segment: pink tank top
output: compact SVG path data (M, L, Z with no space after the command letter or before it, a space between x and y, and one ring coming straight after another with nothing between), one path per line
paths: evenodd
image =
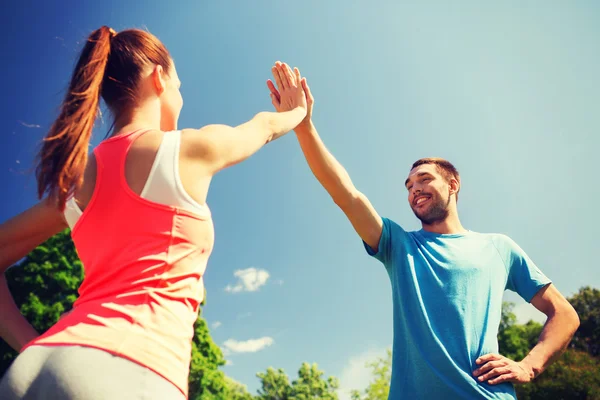
M159 204L143 199L130 189L125 178L125 162L127 153L135 139L145 132L138 131L107 139L94 150L97 164L97 175L95 191L86 209L72 231L72 237L84 267L85 277L72 311L44 334L30 343L25 348L34 345L80 345L98 348L131 360L154 371L174 384L187 396L193 329L204 293L203 276L213 245L214 229L208 208L203 216L176 207Z

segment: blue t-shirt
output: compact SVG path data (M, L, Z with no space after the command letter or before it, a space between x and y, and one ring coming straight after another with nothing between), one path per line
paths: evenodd
M394 329L391 385L389 399L516 399L513 385L509 383L491 385L477 381L472 372L478 367L475 362L478 357L490 353L498 353L497 333L501 317L503 292L507 289L517 292L528 303L540 289L551 282L535 265L519 246L505 235L469 232L462 234L437 234L425 231L407 232L391 220L383 218L383 229L377 252L365 244L368 253L384 263L392 284Z

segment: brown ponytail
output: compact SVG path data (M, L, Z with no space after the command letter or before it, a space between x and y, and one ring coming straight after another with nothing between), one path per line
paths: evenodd
M38 184L38 194L40 198L46 193L57 200L60 207L64 208L66 199L76 191L81 185L87 161L88 150L91 134L102 97L116 120L121 114L131 109L137 102L137 88L145 68L154 65L161 65L167 74L171 71L172 61L169 53L163 44L149 32L136 29L130 29L117 33L109 27L104 26L90 34L83 49L72 76L68 91L62 104L60 114L49 131L39 152L36 173Z
M40 198L47 192L52 197L57 199L60 207L64 207L65 201L81 183L88 156L88 148L92 131L99 107L102 83L110 52L110 42L115 33L112 29L104 26L91 33L82 51L72 76L67 93L63 101L59 115L48 132L38 156L38 164L36 170L36 174L38 185L38 194Z

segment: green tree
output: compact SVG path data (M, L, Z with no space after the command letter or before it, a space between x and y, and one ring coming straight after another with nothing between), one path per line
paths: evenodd
M22 313L39 332L44 332L56 322L64 312L70 310L77 296L77 290L83 278L83 269L72 242L68 230L54 236L31 252L21 263L8 269L6 275L9 288ZM3 356L0 362L0 377L7 370L17 354L9 345L0 339L0 352Z
M283 369L276 370L272 368L268 368L266 372L257 374L261 384L255 400L339 400L336 391L339 386L338 378L332 377L325 379L323 371L319 370L317 364L313 364L303 363L298 372L298 378L290 383L289 378Z
M531 383L523 385L516 385L517 396L519 400L565 399L588 399L600 400L600 361L587 352L576 350L568 350L543 373ZM516 317L512 311L515 305L505 302L502 313L502 317L498 337L500 353L507 357L518 361L524 358L535 345L543 327L538 322L530 321L523 325L516 324ZM588 296L581 296L586 300L581 303L589 304L589 292L584 291ZM592 309L589 313L593 315Z
M290 400L339 400L336 391L340 385L336 377L330 377L324 380L324 372L318 369L317 363L310 364L303 363L298 372L298 378L292 382Z
M195 323L195 333L192 344L192 357L190 366L189 385L189 398L192 400L218 400L227 398L230 388L223 372L219 368L226 364L220 348L213 341L206 322L200 315Z
M528 354L530 350L537 342L542 330L543 326L535 321L530 321L523 325L516 324L516 316L512 311L515 305L511 303L503 303L502 316L498 334L498 338L499 352L506 357L517 361L521 360Z
M64 312L70 310L77 296L77 291L83 278L83 269L68 230L56 235L35 249L17 265L8 269L6 274L9 287L22 313L39 332L44 332L56 322ZM243 393L237 386L233 389L219 368L225 364L221 350L212 340L205 320L200 315L194 327L195 333L193 340L189 382L191 400L217 400L233 398L228 395L232 390ZM3 375L18 354L0 339L0 376ZM242 396L239 400L245 400Z
M588 286L580 289L578 293L568 299L579 315L580 321L580 326L574 337L571 346L572 348L584 351L596 357L600 357L600 290Z
M228 387L228 391L227 400L253 400L256 398L251 395L248 391L246 386L228 377L225 377Z
M291 384L289 378L283 369L276 369L270 367L263 373L259 372L256 376L260 379L261 386L258 390L257 400L289 400L291 393Z
M568 350L554 363L543 373L531 383L523 385L516 385L517 398L520 400L545 400L549 399L564 400L576 399L587 400L600 400L600 360L583 351L575 350Z
M387 400L389 395L391 376L392 351L388 349L385 357L378 357L375 361L369 362L365 365L372 370L373 379L362 393L357 390L352 391L351 396L352 400Z

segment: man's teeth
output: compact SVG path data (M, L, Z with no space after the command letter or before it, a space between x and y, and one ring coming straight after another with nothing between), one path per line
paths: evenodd
M417 204L419 204L428 199L424 197L422 198L421 198L417 200Z

